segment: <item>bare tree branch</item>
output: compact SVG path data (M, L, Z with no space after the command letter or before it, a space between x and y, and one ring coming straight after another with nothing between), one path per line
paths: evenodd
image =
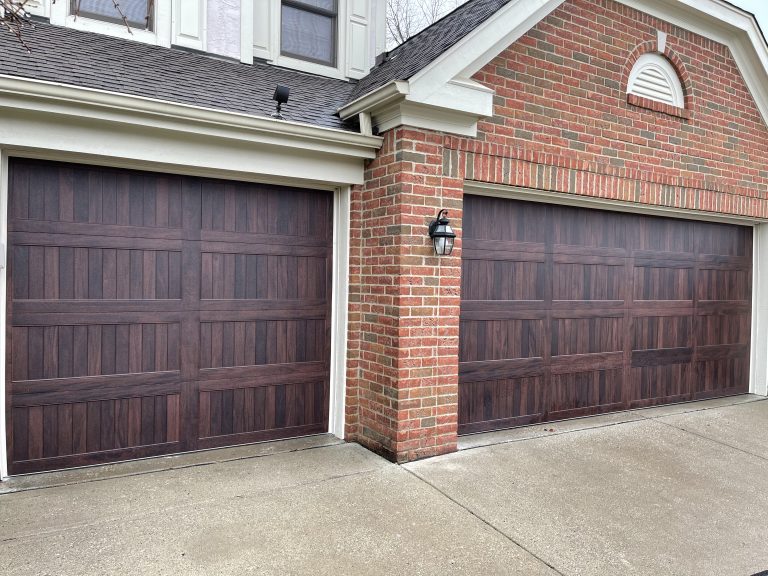
M31 50L24 38L24 32L28 29L34 29L34 23L30 20L30 16L26 9L27 0L0 0L0 27L13 34L24 49L31 54Z

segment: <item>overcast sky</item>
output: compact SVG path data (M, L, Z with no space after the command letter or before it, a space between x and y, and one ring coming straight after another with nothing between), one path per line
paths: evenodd
M733 4L751 12L756 15L762 29L764 35L768 36L768 0L728 0ZM462 0L448 0L446 3L448 8L452 8L457 4L463 3Z
M745 9L755 14L765 35L768 35L768 2L765 0L731 0L732 3Z

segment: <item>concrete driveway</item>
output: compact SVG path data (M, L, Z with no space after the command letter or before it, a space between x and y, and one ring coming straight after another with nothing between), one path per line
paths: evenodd
M356 446L321 437L266 444L61 473L15 478L0 489L0 573L9 575L164 574L362 574L679 575L749 575L768 569L768 401L745 397L617 414L464 438L460 453L397 467Z

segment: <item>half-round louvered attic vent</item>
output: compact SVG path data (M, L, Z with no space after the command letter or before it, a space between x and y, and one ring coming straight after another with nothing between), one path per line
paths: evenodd
M684 95L682 85L676 71L669 61L663 55L656 53L646 53L639 57L630 74L628 84L628 93L659 102L671 105L680 108L684 108Z

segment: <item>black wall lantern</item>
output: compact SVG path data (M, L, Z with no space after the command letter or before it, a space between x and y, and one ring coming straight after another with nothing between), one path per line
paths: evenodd
M446 216L448 211L443 209L438 212L436 219L431 222L429 226L429 236L433 240L435 251L438 256L443 256L450 255L453 249L455 239L456 235L453 231Z

